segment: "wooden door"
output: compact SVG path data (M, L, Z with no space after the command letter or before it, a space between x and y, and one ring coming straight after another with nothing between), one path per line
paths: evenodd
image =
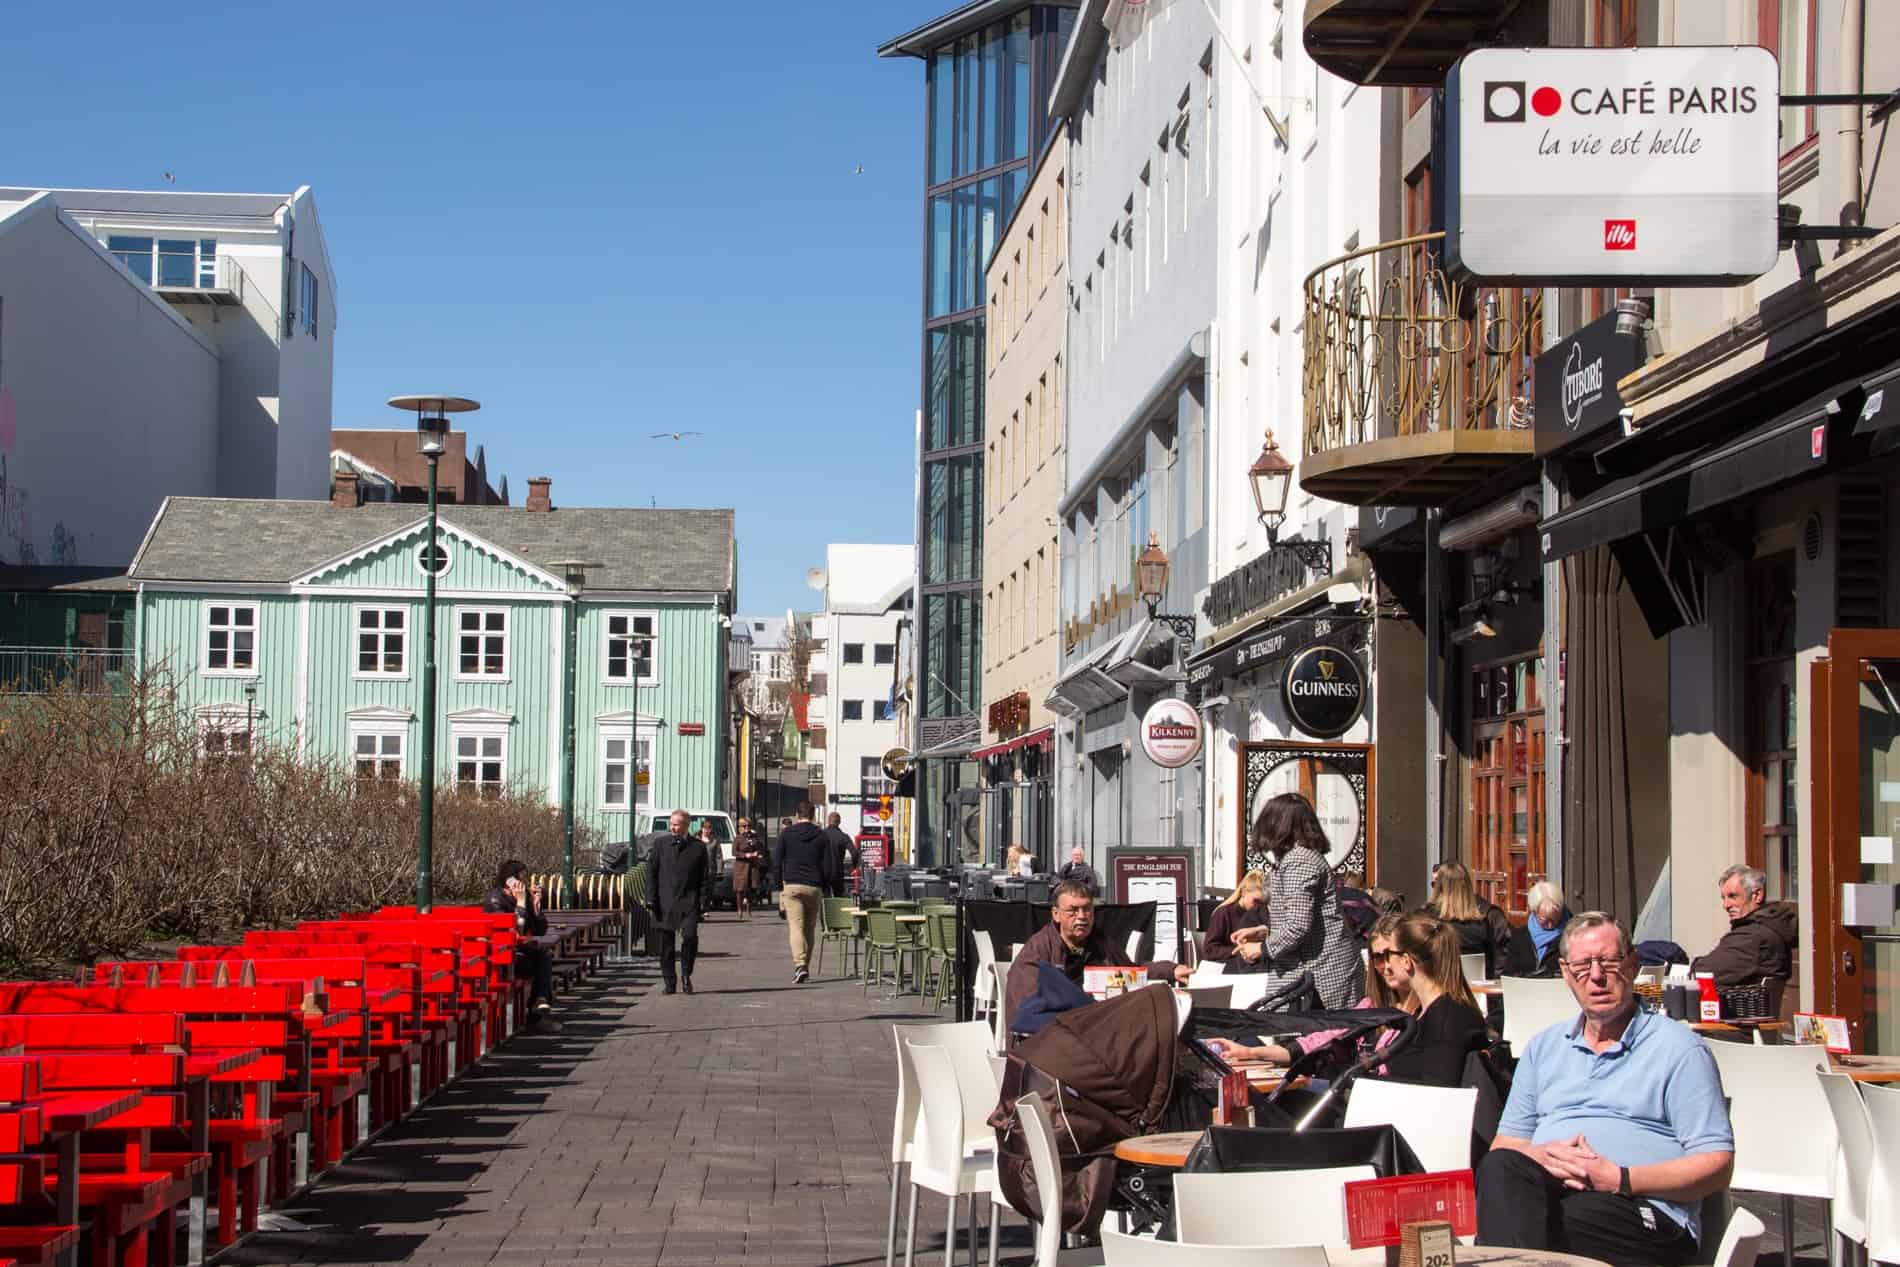
M1541 682L1541 657L1527 657L1475 669L1473 685L1473 756L1470 764L1468 862L1477 894L1522 922L1527 888L1545 877L1545 729Z

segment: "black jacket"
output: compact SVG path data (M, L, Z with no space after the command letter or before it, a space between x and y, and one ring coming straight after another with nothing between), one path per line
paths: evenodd
M505 889L497 887L491 890L483 902L482 909L487 912L517 915L517 930L531 936L541 936L547 933L549 925L544 915L534 907L531 898L524 909Z
M856 864L856 849L851 837L840 828L827 826L822 833L833 852L834 868L840 884Z
M710 899L715 873L704 844L696 839L675 836L667 832L654 836L645 863L647 871L647 904L659 928L696 934L701 909Z
M1057 873L1057 882L1072 882L1084 884L1093 896L1099 898L1101 894L1101 883L1098 875L1092 867L1085 863L1068 862Z
M1693 961L1691 971L1713 973L1717 985L1724 987L1757 984L1765 977L1775 977L1787 981L1793 974L1792 956L1798 942L1798 907L1789 901L1766 902L1754 911L1732 922L1730 930L1709 953Z
M1502 966L1509 962L1513 927L1505 911L1479 898L1480 919L1474 920L1443 920L1458 934L1461 953L1485 955L1487 979L1497 976Z
M811 822L801 820L785 830L774 843L771 858L771 871L775 886L798 884L818 886L826 895L839 895L841 881L834 850L823 831Z

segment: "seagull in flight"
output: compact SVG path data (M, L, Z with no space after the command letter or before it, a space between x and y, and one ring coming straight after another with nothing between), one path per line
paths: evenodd
M687 437L703 436L705 432L694 430L652 433L651 439L670 439L676 441L680 441Z
M859 174L864 174L865 168L863 164L857 164L852 174L856 175Z

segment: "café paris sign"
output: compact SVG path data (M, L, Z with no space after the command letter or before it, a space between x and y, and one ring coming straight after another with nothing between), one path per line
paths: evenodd
M1620 284L1725 285L1753 279L1773 268L1779 252L1778 71L1773 53L1753 45L1705 47L1479 49L1459 60L1446 80L1446 266L1455 277L1520 285Z
M1289 660L1282 681L1282 698L1286 713L1300 731L1319 738L1335 738L1351 728L1363 712L1366 689L1365 672L1356 657L1341 648L1324 644L1305 648Z
M1146 712L1141 722L1140 733L1143 750L1156 765L1166 768L1179 768L1187 765L1199 755L1203 740L1203 724L1198 712L1190 703L1177 698L1163 698L1155 702Z

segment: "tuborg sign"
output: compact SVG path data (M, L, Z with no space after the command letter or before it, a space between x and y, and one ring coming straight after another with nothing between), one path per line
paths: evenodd
M1619 423L1623 402L1616 385L1620 379L1642 365L1643 339L1615 332L1617 317L1613 312L1579 329L1537 357L1534 374L1535 450L1539 457L1551 456L1602 429Z
M1142 720L1140 731L1143 749L1155 764L1167 768L1179 768L1192 762L1199 753L1202 745L1203 725L1197 710L1186 701L1176 698L1163 698L1156 701L1147 711Z
M1625 284L1723 285L1755 278L1772 268L1778 256L1778 71L1774 55L1759 46L1702 47L1479 49L1455 64L1446 85L1446 263L1453 274L1518 285Z
M1282 700L1288 716L1302 732L1320 738L1333 738L1349 730L1363 712L1366 685L1364 671L1357 659L1345 650L1329 645L1308 647L1289 660L1282 682Z

